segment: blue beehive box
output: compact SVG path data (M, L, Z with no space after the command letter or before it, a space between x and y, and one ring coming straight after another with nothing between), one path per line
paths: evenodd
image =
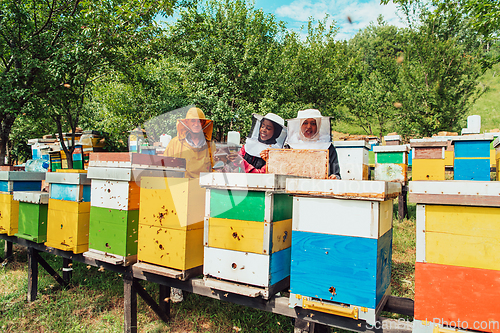
M482 135L476 135L460 136L453 139L454 150L455 154L454 167L454 180L464 180L487 181L491 181L490 172L490 144L494 137L490 134L484 134Z
M304 179L287 179L286 193L297 195L293 199L291 266L289 307L299 307L342 316L358 320L364 320L369 324L374 324L390 292L391 261L392 255L392 233L393 199L398 196L401 190L401 183L378 181L359 181Z

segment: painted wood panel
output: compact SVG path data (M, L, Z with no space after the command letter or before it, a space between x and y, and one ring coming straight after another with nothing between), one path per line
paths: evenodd
M37 204L48 204L49 197L49 193L40 191L17 191L13 193L13 199L17 201L30 203Z
M124 168L138 167L147 168L155 168L169 170L185 170L186 166L186 159L161 156L136 153L118 153L112 152L114 153L91 153L89 160L89 167L101 167Z
M203 265L203 228L192 230L184 230L151 226L143 225L139 224L138 247L138 260L144 262L150 263L179 270L186 270Z
M0 193L0 233L5 233L9 236L14 236L18 231L18 220L19 202L13 200L13 194Z
M293 196L286 194L272 194L272 202L273 212L272 217L273 215L272 221L279 221L293 218L292 217L293 209Z
M208 246L210 247L261 254L266 254L264 248L272 248L272 252L276 252L291 246L291 229L292 219L276 222L272 222L270 227L271 233L266 235L265 230L265 226L268 222L261 222L238 220L215 218L210 218L209 223ZM268 246L264 246L266 242Z
M285 190L286 180L290 178L295 178L294 176L273 174L241 173L201 173L199 181L200 185L204 187L215 188L225 188L262 191L269 190Z
M41 189L41 181L12 181L8 180L10 181L0 181L0 192L12 193L14 191L40 191Z
M443 148L441 147L418 147L420 148L415 148L413 159L443 159Z
M232 219L238 219L250 221L258 221L263 222L265 218L265 192L261 191L251 191L216 189L211 189L210 210L210 216L214 217Z
M198 179L182 178L167 178L145 177L141 179L140 202L140 224L169 228L182 229L196 229L203 228L203 221L205 209L205 189L199 186Z
M299 195L318 196L332 198L339 198L374 201L384 201L398 196L401 191L401 184L393 182L377 181L359 181L337 180L302 179L287 179L286 192L292 194Z
M293 230L317 233L369 238L376 239L383 235L392 228L392 221L393 209L392 200L388 200L383 202L372 202L368 201L303 197L294 197L294 201Z
M40 182L45 179L46 173L47 172L35 172L15 171L0 171L0 181L36 181Z
M285 175L291 175L321 179L327 178L328 174L328 167L329 163L328 156L328 150L304 149L271 149L269 152L269 157L267 163L267 173Z
M77 202L61 200L53 199L49 199L48 208L49 210L53 210L64 211L64 212L80 214L85 213L89 213L90 211L90 202Z
M454 180L465 180L486 181L490 181L491 178L490 173L490 162L489 158L473 159L469 159L455 158L454 163Z
M498 324L500 316L500 283L500 271L425 263L416 263L415 272L415 319L423 320L437 318L447 322L456 321L467 322L471 329L475 321L484 322L497 321L496 328L491 330L486 329L483 331L500 332Z
M49 202L47 229L47 239L45 245L66 251L71 251L75 253L82 253L88 250L89 212L79 213L74 212L74 208L71 212L62 210L56 210L51 207L51 201L57 199L50 199ZM65 202L69 203L73 203L78 205L87 204L89 203Z
M379 240L368 238L321 234L296 231L292 231L291 283L290 292L296 294L332 301L371 308L375 308L388 287L390 282L392 235L392 229Z
M454 151L450 151L446 150L445 153L445 166L453 167L454 165Z
M133 181L128 182L122 181L114 181L93 179L91 189L91 203L93 207L98 207L122 210L138 210L140 201L140 187Z
M213 277L246 284L262 287L268 287L276 283L289 276L290 268L290 248L268 255L251 253L221 249L205 247L204 274Z
M339 162L341 177L344 180L366 180L368 175L364 173L365 166L369 164L368 157L368 149L360 146L360 148L336 146L337 153Z
M90 212L89 241L89 248L100 251L126 257L137 255L139 210L123 211L92 206Z
M79 170L70 169L60 169L55 172L51 172L47 173L46 178L47 183L69 184L78 185L90 185L91 181L87 176L86 170L80 170L81 172L75 172ZM64 170L68 170L72 172L64 172Z
M401 164L406 162L405 155L404 157L405 152L376 152L376 163L382 163Z
M490 144L491 140L479 140L475 141L453 141L455 152L455 158L471 157L476 158L489 158L490 154Z
M412 180L435 180L433 181L445 180L445 164L444 159L412 159Z
M80 202L90 202L91 198L91 186L87 185L65 184L51 183L50 186L50 198L60 200Z
M37 204L25 202L19 202L18 229L16 236L22 238L38 243L42 243L46 241L47 237L47 222L48 204Z
M377 163L375 166L375 171L374 178L375 180L388 181L407 182L407 172L408 166L405 164L401 164L387 163L381 164Z
M425 205L425 233L426 261L430 263L479 268L500 270L500 208L429 205Z

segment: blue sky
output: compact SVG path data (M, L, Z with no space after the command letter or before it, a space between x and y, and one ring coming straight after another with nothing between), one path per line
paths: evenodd
M307 32L306 30L308 19L311 17L317 20L323 20L326 15L329 15L328 23L335 21L339 31L336 37L337 40L347 40L354 36L359 30L365 28L372 22L376 22L378 16L383 15L384 19L388 24L400 27L404 27L404 21L400 19L404 16L398 13L397 7L391 2L387 5L381 5L379 0L272 0L254 0L254 8L262 8L264 12L273 14L277 20L286 22L288 29L293 30L305 37ZM159 19L158 22L170 22L174 21L178 18L178 14L174 12L174 16L166 19ZM349 16L351 22L347 21Z
M321 20L329 13L329 21L335 20L340 29L336 39L339 40L349 39L355 35L359 30L365 28L372 22L376 22L377 17L381 14L388 24L403 27L404 25L403 21L399 18L404 16L398 14L397 7L391 2L387 5L381 5L379 0L275 0L271 1L267 0L255 0L255 8L262 8L265 12L274 14L277 20L281 20L286 22L288 28L299 32L302 26L307 27L308 19L311 17L317 20ZM349 23L347 16L351 18L352 23ZM301 33L305 34L305 30Z

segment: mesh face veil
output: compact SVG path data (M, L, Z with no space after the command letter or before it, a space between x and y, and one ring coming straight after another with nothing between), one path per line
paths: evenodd
M296 118L288 120L288 136L286 142L291 148L298 149L327 149L331 144L331 134L330 117L323 117L318 110L310 109L307 110L299 111ZM310 128L308 133L306 127L307 123L310 123L314 119L316 123L316 132L312 133Z
M245 150L248 154L253 156L260 157L260 152L265 149L274 148L283 148L287 133L286 127L284 125L284 120L280 117L272 113L268 113L265 117L257 114L252 114L252 127L246 140L245 146ZM270 120L272 123L274 128L274 132L271 139L265 140L260 140L260 130L262 123L264 119Z

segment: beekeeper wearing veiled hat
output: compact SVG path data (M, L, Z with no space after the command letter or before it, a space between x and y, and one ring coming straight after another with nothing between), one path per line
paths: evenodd
M308 109L306 110L298 111L297 118L288 120L288 137L285 143L293 149L328 149L329 153L329 170L328 174L330 179L340 179L340 169L336 150L331 141L331 134L330 117L323 117L318 109Z
M266 162L269 148L283 148L287 133L285 125L284 119L273 113L269 113L264 116L256 114L252 114L252 127L250 131L250 135L247 137L245 145L240 149L238 159L242 163L244 171L247 173L266 173ZM227 158L233 161L236 161L236 156L232 154Z
M200 172L208 172L212 171L213 161L213 155L215 151L215 144L212 140L213 121L205 118L203 111L199 108L193 107L188 110L185 119L178 119L176 124L177 130L177 136L170 141L164 153L164 156L183 158L186 160L186 171L185 176L189 178L195 178L199 177Z

